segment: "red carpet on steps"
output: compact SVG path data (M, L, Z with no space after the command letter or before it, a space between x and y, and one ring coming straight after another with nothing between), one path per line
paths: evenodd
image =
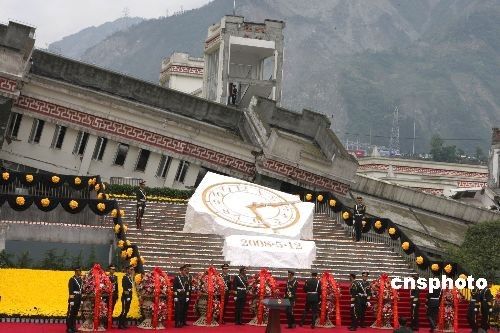
M241 333L254 333L265 332L265 327L257 327L248 325L238 326L232 324L229 324L214 328L212 328L189 326L178 329L179 328L168 328L164 330L159 330L159 332L197 333L208 332L232 333L236 332ZM21 323L0 323L0 332L11 333L30 333L34 332L41 333L64 333L66 328L65 324L43 324ZM319 328L312 329L309 327L298 327L295 329L289 329L282 325L282 332L287 333L324 332L346 333L350 332L347 327L333 328L329 329ZM112 332L143 333L149 331L132 327L131 327L126 330L113 329L105 331L107 332ZM357 332L377 333L392 332L391 330L380 330L368 328L358 329ZM470 332L470 329L461 329L458 333L466 333ZM419 332L426 333L430 331L425 328L418 331Z

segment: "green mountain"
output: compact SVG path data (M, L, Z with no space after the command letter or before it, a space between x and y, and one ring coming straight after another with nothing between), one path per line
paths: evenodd
M286 21L283 105L295 109L309 108L332 116L333 128L340 137L388 146L394 107L399 106L400 137L402 152L409 152L411 148L414 122L416 129L416 152L429 152L429 138L435 133L448 140L444 144L454 144L467 151L473 152L477 146L488 149L491 130L500 120L500 21L500 0L420 0L416 1L396 0L238 0L236 12L250 21L260 21L266 18L279 19ZM81 59L152 81L157 82L161 60L175 51L187 52L195 56L201 56L208 26L220 20L221 16L232 13L233 0L215 0L202 7L173 16L144 21L127 29L115 33L95 45L90 45L82 55Z

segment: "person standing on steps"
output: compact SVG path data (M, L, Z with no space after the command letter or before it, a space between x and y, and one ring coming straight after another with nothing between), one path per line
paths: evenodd
M359 296L360 296L359 319L359 325L361 328L365 328L365 316L367 308L371 306L370 300L371 294L372 296L371 290L370 283L368 280L369 272L365 271L366 272L362 272L362 280L360 283L361 292Z
M174 297L175 317L175 327L178 328L182 327L186 325L187 316L187 312L191 291L191 282L189 278L188 269L188 265L184 264L186 265L181 266L179 270L180 272L175 278L173 282Z
M142 218L144 214L146 206L146 200L147 202L145 188L146 181L142 180L141 180L139 184L139 187L136 192L137 207L136 216L136 225L137 229L142 229Z
M129 311L132 298L133 279L134 275L134 267L130 265L127 266L126 275L122 279L122 293L121 300L122 310L119 318L119 322L118 329L127 329L128 327L126 322L127 320L127 316Z
M438 289L434 289L432 293L428 293L427 296L426 308L427 308L426 314L429 321L430 327L430 332L432 333L436 329L439 309L440 302L441 296L441 292L442 292L441 288L436 288Z
M479 296L479 292L477 288L475 288L470 290L471 294L468 306L467 317L468 322L471 329L471 333L477 333L479 328L478 321L478 315L480 308L480 303L478 298Z
M321 283L317 277L317 272L312 272L310 278L305 281L304 287L304 291L306 294L306 301L304 310L300 326L303 326L305 321L306 316L310 310L312 313L311 329L315 327L316 319L318 310L318 306L320 301L321 287Z
M481 313L481 323L480 327L487 332L490 327L489 322L489 318L492 313L493 309L493 296L490 289L492 285L491 279L487 282L487 287L479 291L479 297Z
M410 295L410 303L411 309L410 307L411 314L410 312L411 318L411 328L414 332L419 330L419 310L420 302L419 300L420 290L419 288L415 288L411 290ZM415 273L414 278L415 281L417 281L419 277L418 273Z
M221 310L223 314L223 323L227 307L229 300L229 296L230 292L232 289L232 285L231 277L228 272L229 270L229 266L228 264L224 264L221 266L222 272L220 275L224 283L224 288L225 292L224 297L224 306Z
M356 331L358 326L359 311L360 305L360 295L362 292L361 283L358 281L356 281L356 275L352 273L349 275L351 284L350 287L350 307L351 325L349 328L350 331Z
M288 274L288 278L286 286L286 290L284 298L290 300L290 306L286 310L287 322L288 328L296 328L293 309L295 304L296 296L296 292L298 285L297 279L294 276L295 272L289 269Z
M363 204L363 200L361 196L356 197L356 203L354 207L354 219L355 241L359 242L361 238L362 232L362 221L363 221L366 210L366 206Z
M248 285L246 271L246 267L240 267L239 274L235 277L233 281L235 297L234 296L235 304L235 325L243 325L243 316L244 308L246 301L246 297L248 289Z
M69 279L68 286L69 295L68 302L68 306L66 324L67 328L66 333L73 333L77 332L76 325L76 320L81 303L82 295L82 290L83 282L81 276L81 267L74 267L74 275Z

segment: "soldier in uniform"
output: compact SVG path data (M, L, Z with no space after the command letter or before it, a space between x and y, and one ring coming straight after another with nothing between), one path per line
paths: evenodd
M480 303L478 297L479 297L479 293L478 289L475 288L470 290L471 294L468 306L467 314L467 318L470 328L471 326L472 333L477 333L479 328L478 321L478 315L480 308Z
M224 283L224 288L225 292L224 297L224 308L222 309L223 313L223 319L225 316L226 310L229 300L229 296L231 289L232 291L231 281L231 277L228 272L229 270L229 266L228 264L224 264L221 266L222 272L220 275Z
M296 328L295 321L293 310L295 304L296 296L296 292L298 285L298 283L295 277L294 278L295 272L290 270L288 272L288 278L286 286L286 290L284 298L289 300L290 301L290 305L286 310L288 328Z
M184 274L187 278L188 283L187 292L187 296L186 301L184 307L184 319L183 326L188 326L187 322L189 305L190 300L193 287L193 277L190 273L189 270L191 266L190 264L186 264L184 270Z
M361 292L359 296L360 296L359 316L359 323L361 328L365 328L365 316L367 307L371 306L370 299L372 295L370 284L368 280L369 272L364 271L366 272L362 272L362 281L360 282Z
M411 318L411 329L415 331L418 331L419 310L420 301L419 300L420 290L419 288L415 288L410 290L410 301L411 309L410 307L411 314L410 312ZM414 278L416 281L419 277L418 274L414 274Z
M365 214L366 208L366 207L363 203L363 199L359 195L356 199L356 203L354 207L354 222L355 236L355 240L356 242L360 241L362 232L362 222Z
M111 294L112 300L112 302L111 313L112 315L118 298L118 279L116 275L115 274L116 269L115 265L112 264L108 266L108 270L109 274L108 277L113 287L112 296ZM109 297L109 295L105 295L104 297L103 295L103 301L104 301L106 305L108 305ZM104 324L107 325L107 318L105 318ZM110 328L112 327L107 327Z
M491 281L488 281L487 287L479 291L479 298L481 309L481 328L487 332L490 326L489 323L489 317L493 310L493 296L490 289L492 285Z
M315 328L316 319L318 310L318 306L320 301L321 288L321 284L317 277L317 272L312 272L310 278L305 281L304 287L304 291L306 294L306 302L300 326L303 326L305 321L306 316L309 311L312 311L312 317L311 328Z
M127 268L125 276L122 279L122 291L121 300L122 310L119 318L119 322L118 329L124 329L128 328L126 324L127 316L129 311L132 298L133 279L134 273L134 267L129 265Z
M351 295L350 304L351 325L349 328L350 331L354 331L357 330L358 324L359 313L360 303L361 302L360 297L362 293L361 283L358 281L356 281L356 275L351 272L350 277L351 286L350 284L350 297Z
M143 217L146 206L146 202L145 183L147 183L143 180L139 183L139 187L136 193L137 204L136 221L136 225L137 229L142 229L142 217Z
M81 276L81 267L74 267L74 275L69 279L68 286L69 295L68 302L68 307L66 323L67 329L67 333L72 333L77 332L76 327L76 319L81 304L82 290L83 282Z
M173 283L174 295L175 317L175 327L177 328L182 327L186 325L188 304L190 298L191 290L191 281L189 277L188 269L188 265L184 265L180 267L180 272L175 278Z
M435 329L437 324L437 320L439 309L441 294L442 291L441 288L436 288L438 289L434 289L432 293L428 293L427 296L427 300L426 305L427 309L426 313L429 321L430 327L430 333L434 332Z
M239 274L235 277L233 281L235 297L234 296L235 304L235 325L242 325L244 306L246 301L246 297L248 286L247 282L246 269L244 266L239 269Z

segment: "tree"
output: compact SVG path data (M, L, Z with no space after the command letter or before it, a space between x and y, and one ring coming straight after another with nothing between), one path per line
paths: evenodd
M17 256L17 262L16 266L19 268L31 268L32 266L33 260L34 259L30 258L30 254L29 250L24 251L24 252Z
M57 256L56 249L50 249L45 252L45 256L41 264L41 268L48 269L59 269L60 266L59 257Z
M12 256L13 255L4 250L3 250L1 251L0 252L0 268L5 268L14 267L14 265L11 259Z
M479 147L476 147L476 152L475 156L477 160L482 162L485 161L486 161L486 157L481 147L477 146Z
M72 268L77 267L78 267L82 266L83 262L83 257L81 249L78 255L73 257L71 263Z
M486 278L492 280L496 278L498 280L500 273L500 220L479 223L471 227L467 230L463 244L459 247L449 249L449 253L450 259L459 263L476 279L481 278Z
M431 153L433 161L453 163L457 162L457 150L456 146L445 146L442 138L437 134L432 136L430 144L431 146L430 155Z
M95 246L93 245L91 245L87 263L87 264L90 269L96 262L96 255Z

